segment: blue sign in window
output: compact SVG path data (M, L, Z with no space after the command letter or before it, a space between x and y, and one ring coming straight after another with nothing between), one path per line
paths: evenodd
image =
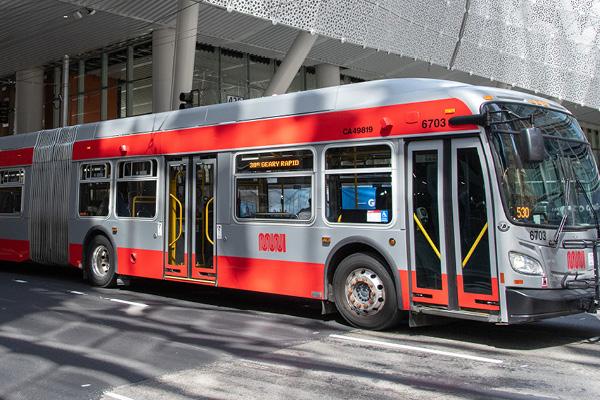
M361 210L372 210L376 208L376 188L371 186L350 186L348 187L342 187L342 209L348 210L352 210L356 209Z

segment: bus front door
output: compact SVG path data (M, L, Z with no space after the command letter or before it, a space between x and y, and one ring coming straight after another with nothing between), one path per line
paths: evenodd
M413 305L446 309L482 312L498 310L498 287L494 249L488 222L492 220L489 180L481 146L478 138L410 142L408 146L408 194L408 204L409 216L411 301Z
M216 280L215 249L214 241L215 211L215 159L185 158L167 163L166 217L167 233L165 239L165 263L164 274L167 278L199 281L209 284L214 284Z

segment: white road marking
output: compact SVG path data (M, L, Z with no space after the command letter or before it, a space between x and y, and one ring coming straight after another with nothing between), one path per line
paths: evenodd
M134 400L134 399L124 396L115 393L109 392L105 392L105 395L112 398L119 400Z
M69 292L69 293L79 295L86 295L85 293L77 291L72 290L70 291Z
M143 308L148 307L148 305L146 304L134 302L132 302L124 300L110 298L109 300L113 302L117 302L119 303L126 304Z
M81 385L81 387L89 387L92 385L90 384L85 384Z
M17 279L12 280L17 283L21 283L23 284L28 283L28 281Z
M549 399L560 399L560 397L557 397L549 395L539 393L520 388L519 389L501 388L494 388L490 390L497 392L504 393L518 394L522 396L534 396L538 398Z
M337 339L351 341L385 347L393 348L440 355L471 360L496 364L500 364L504 362L498 359L494 359L470 355L468 354L458 353L446 351L430 349L421 347L398 344L389 342L358 338L333 334L329 337Z

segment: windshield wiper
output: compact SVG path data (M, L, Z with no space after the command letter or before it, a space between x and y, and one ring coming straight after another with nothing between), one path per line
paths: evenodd
M553 247L557 247L561 233L562 233L567 220L570 207L570 185L571 181L566 173L562 158L560 161L561 168L566 179L565 186L565 210L558 228L555 233L553 239L549 241L549 246Z

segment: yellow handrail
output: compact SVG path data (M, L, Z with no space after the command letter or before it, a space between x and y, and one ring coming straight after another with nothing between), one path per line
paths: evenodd
M431 247L439 259L441 260L441 254L440 252L427 232L416 215L417 214L413 213L413 217L416 223Z
M211 197L207 202L205 208L205 235L207 240L214 246L214 242L210 237L208 231L209 233L209 224L208 211L210 203L214 200L214 197Z
M468 262L475 250L475 249L483 237L483 236L487 230L488 226L488 225L487 221L484 226L480 232L474 243L465 257L462 263L462 267L464 268Z
M179 232L175 239L170 243L169 242L169 247L173 246L180 238L183 232L183 208L182 204L173 194L169 194L172 199L178 204L179 208Z

